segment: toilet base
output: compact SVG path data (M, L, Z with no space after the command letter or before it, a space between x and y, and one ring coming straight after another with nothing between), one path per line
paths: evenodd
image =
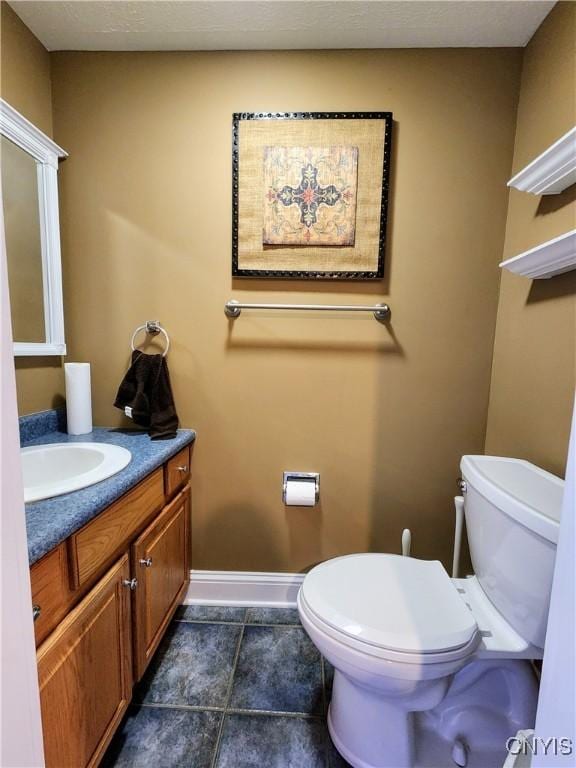
M355 768L416 768L420 765L453 765L453 749L456 742L466 746L468 768L502 765L506 756L505 743L507 738L521 728L533 727L537 698L537 683L528 662L516 660L477 660L444 681L432 681L432 686L422 682L411 691L398 687L397 696L389 694L384 698L381 690L359 684L335 669L332 699L328 713L328 728L336 750ZM403 707L408 701L412 711Z
M383 699L381 692L359 685L335 669L332 698L328 714L328 726L331 737L340 754L355 768L411 768L414 764L414 747L413 714L398 706L398 700L393 700L392 704Z
M383 754L377 755L373 753L373 748L381 744L375 745L373 739L367 750L367 742L356 742L356 746L365 754L361 756L357 753L349 750L349 740L344 744L332 719L332 705L329 706L327 720L329 733L333 743L340 755L354 768L413 768L414 764L413 757L413 740L400 745L400 749L390 750L387 744L385 752L386 757L383 759ZM368 762L365 757L372 758ZM355 737L359 740L359 734ZM378 762L373 762L374 758Z
M433 766L445 768L456 768L453 758L453 743L442 738L437 732L421 727L420 722L420 713L414 714L417 747L414 768L429 768ZM504 748L497 749L485 747L486 748L476 748L468 752L466 768L497 768L503 765L507 755ZM334 733L329 712L328 719L328 725L332 740L337 750L348 763L355 768L372 768L366 763L359 762L357 756L350 753L342 743L338 741L338 736Z
M361 761L357 755L351 753L341 740L332 722L331 709L331 704L328 709L327 721L328 729L331 739L339 754L354 768L374 768L374 766L368 763Z

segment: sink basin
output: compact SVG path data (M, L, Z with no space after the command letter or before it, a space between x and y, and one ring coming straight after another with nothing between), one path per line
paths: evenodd
M127 466L131 459L131 452L122 447L104 443L59 443L34 446L21 449L24 484L24 500L28 502L49 498L84 488L114 475Z

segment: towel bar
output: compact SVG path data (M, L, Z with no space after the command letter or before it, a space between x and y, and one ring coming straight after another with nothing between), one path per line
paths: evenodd
M385 303L367 306L363 305L333 305L277 304L255 303L243 303L232 299L226 302L224 309L226 316L232 320L239 317L243 309L254 310L282 310L321 311L344 312L372 312L376 320L380 322L386 322L390 319L391 313L390 307Z

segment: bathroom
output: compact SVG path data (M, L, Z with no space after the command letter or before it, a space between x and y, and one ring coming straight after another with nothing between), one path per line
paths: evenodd
M414 756L365 758L339 750L327 732L333 666L309 638L297 608L297 596L308 572L331 559L359 553L411 554L402 561L438 561L451 575L462 456L506 456L530 463L566 481L576 378L576 184L552 194L523 191L506 183L564 136L574 166L576 5L570 2L1 2L1 98L66 154L57 160L58 208L65 354L13 354L10 330L23 322L3 301L2 394L2 766L502 766L509 757L503 738L497 751L475 749L474 737L433 742L412 735ZM385 174L377 167L371 189L387 195L386 215L377 222L378 276L367 279L279 279L269 267L264 275L233 274L233 254L242 216L234 218L233 126L241 132L250 122L242 114L392 115L383 119ZM69 500L67 514L89 496L101 511L135 491L137 454L118 474L82 490L23 505L17 417L65 437L66 363L90 364L91 426L118 430L125 446L135 424L113 403L131 361L131 337L147 320L161 323L170 343L165 359L181 430L179 438L145 442L161 501L82 584L81 531L70 522L60 567L70 570L66 604L39 643L34 638L50 607L34 622L29 567L41 563L64 540L56 535L58 520L45 520L32 564L30 538L36 506L55 514ZM122 557L133 580L132 546L161 509L186 496L181 517L187 583L146 651L134 650L144 681L126 680L120 704L111 714L87 699L76 724L49 705L39 690L36 653L52 653L64 622L71 622L100 580ZM559 639L548 631L549 662L523 665L540 685L537 733L568 738L571 689L560 705L554 683L573 669L574 623ZM561 246L540 249L543 260L565 257L567 270L544 280L500 268L500 263L560 238ZM575 573L563 516L552 603L566 617ZM310 505L284 504L283 472L316 473L301 493L312 492ZM145 332L134 337L134 347L161 354L168 339ZM230 318L223 309L229 300L297 309L245 309ZM86 727L86 742L66 753L85 722L105 719L102 733ZM458 577L474 574L465 531ZM337 309L387 304L391 313L380 321L372 313ZM543 764L574 765L574 755L538 755ZM126 615L137 604L138 587L119 600ZM73 675L63 676L61 698L72 693ZM356 238L370 227L357 216ZM327 305L330 311L298 309L302 305ZM73 439L96 441L99 431Z

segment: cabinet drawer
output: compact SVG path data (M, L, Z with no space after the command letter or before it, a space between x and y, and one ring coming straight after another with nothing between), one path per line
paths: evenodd
M132 538L134 538L149 520L152 514L162 507L164 499L163 469L159 468L110 507L68 539L70 550L70 557L73 585L78 586L86 582L126 547Z
M74 593L70 588L69 572L66 545L62 543L32 566L30 573L33 605L40 611L34 623L36 645L43 641L65 615L74 601L75 597Z
M168 461L165 467L165 486L166 496L170 497L181 487L187 482L190 476L190 447L186 446Z

